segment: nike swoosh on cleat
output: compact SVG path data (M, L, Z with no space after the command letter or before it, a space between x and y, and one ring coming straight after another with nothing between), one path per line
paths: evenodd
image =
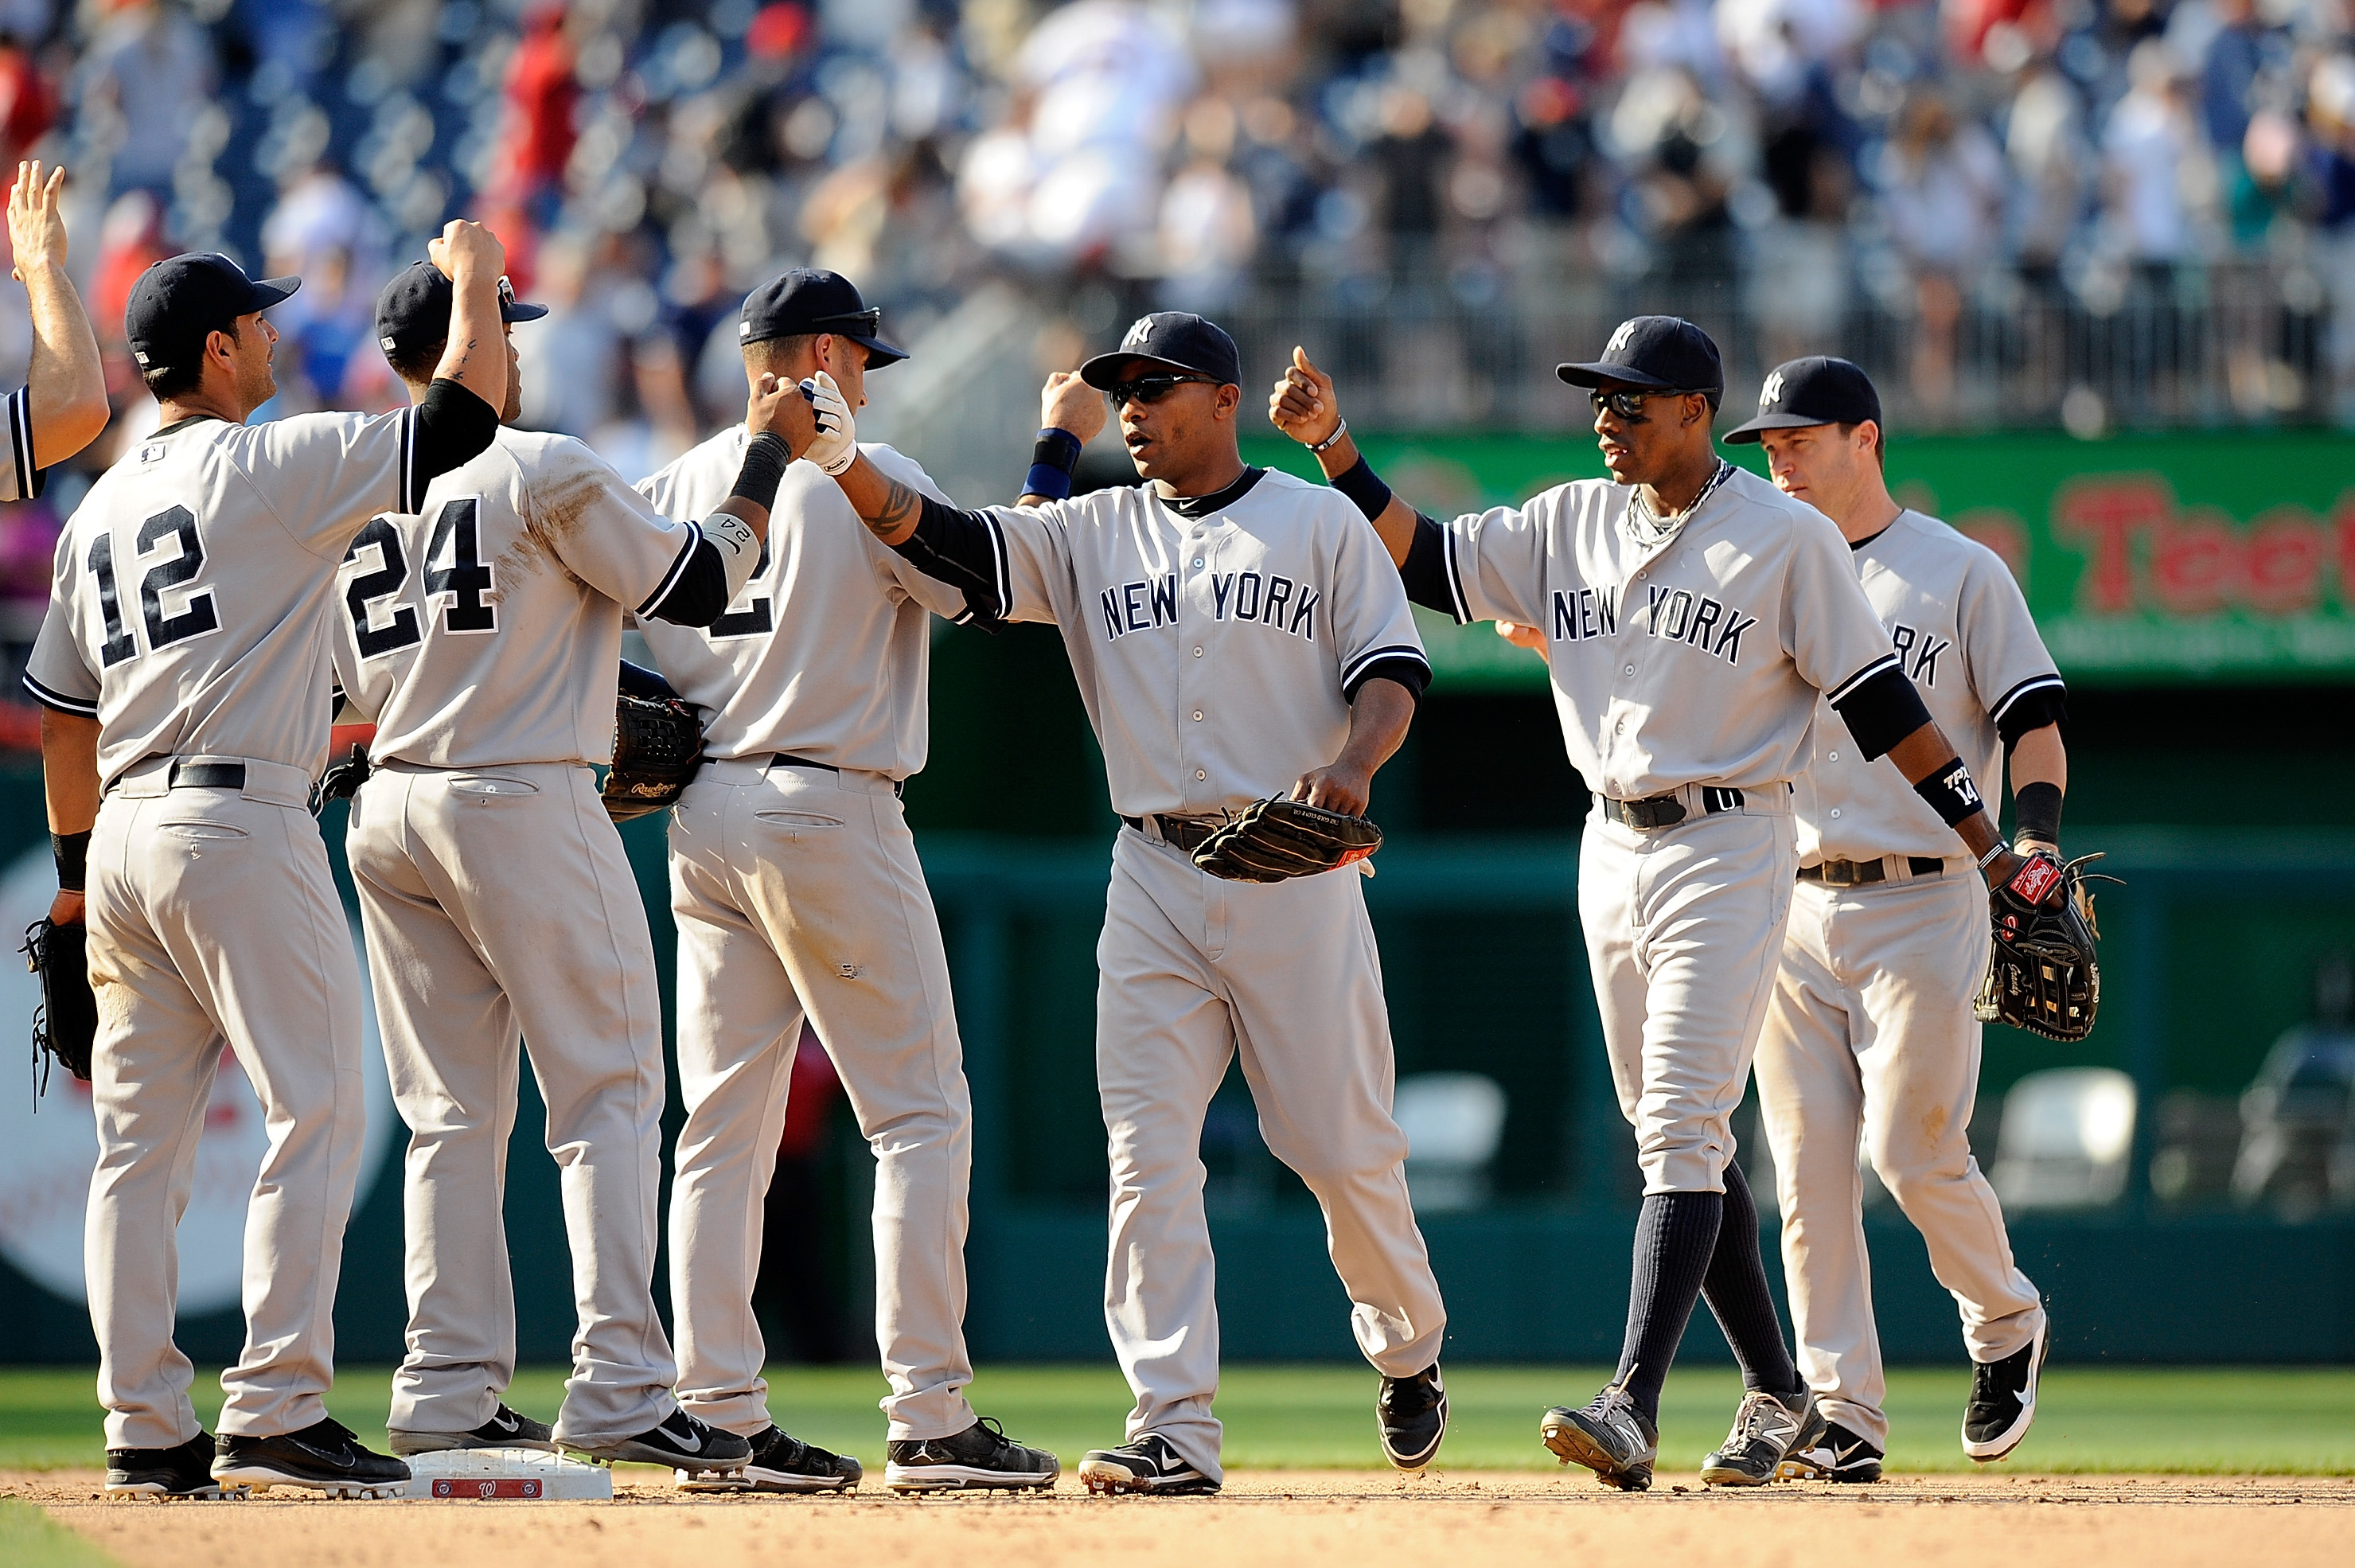
M692 1454L700 1452L704 1445L700 1436L690 1428L684 1432L674 1432L673 1435L682 1451Z
M510 1413L502 1412L493 1417L489 1424L501 1432L511 1434L520 1429L520 1418Z

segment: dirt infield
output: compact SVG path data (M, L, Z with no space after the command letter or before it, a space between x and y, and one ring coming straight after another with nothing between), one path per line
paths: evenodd
M1722 1568L1727 1562L2003 1563L2007 1568L2211 1567L2221 1562L2345 1564L2355 1544L2355 1479L2004 1476L1896 1478L1874 1488L1785 1484L1753 1493L1705 1492L1693 1477L1664 1475L1653 1493L1624 1497L1573 1477L1456 1471L1411 1478L1361 1472L1257 1472L1236 1475L1217 1499L1092 1499L1067 1477L1053 1497L896 1499L877 1488L852 1499L684 1498L652 1470L627 1469L613 1503L341 1503L282 1496L223 1504L104 1501L96 1471L0 1475L0 1492L34 1501L133 1568L332 1564L336 1568L510 1568L520 1560L563 1563L566 1568L720 1568L732 1563L853 1563L878 1568L968 1562L1060 1565L1146 1559L1249 1568L1349 1562L1455 1562L1488 1568L1508 1563L1624 1560L1644 1568Z

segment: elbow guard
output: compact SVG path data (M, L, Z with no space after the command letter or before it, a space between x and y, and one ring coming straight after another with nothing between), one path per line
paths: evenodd
M764 554L761 540L742 519L726 511L714 512L699 525L706 545L716 551L722 564L726 587L722 603L732 603L756 571Z

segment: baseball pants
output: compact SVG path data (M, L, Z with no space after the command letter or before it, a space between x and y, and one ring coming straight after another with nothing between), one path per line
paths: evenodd
M553 763L445 771L395 763L379 767L354 798L347 840L394 1099L411 1133L404 1170L408 1352L395 1375L389 1426L427 1432L467 1431L489 1420L512 1378L517 1356L513 1284L502 1211L506 1153L515 1119L523 1041L547 1110L546 1146L558 1163L578 1323L557 1436L579 1444L634 1436L670 1414L676 1363L650 1293L657 1246L660 1122L666 1090L653 940L634 874L586 764Z
M85 1247L90 1307L101 1358L98 1384L108 1448L176 1446L201 1429L188 1396L194 1369L174 1342L178 1271L176 1228L187 1205L206 1107L223 1048L234 1051L261 1104L269 1141L249 1205L243 1244L244 1349L220 1379L227 1396L218 1430L238 1435L280 1435L317 1423L333 1373L333 1307L365 1130L360 980L345 913L308 804L310 777L297 767L248 760L243 789L168 787L169 759L153 759L126 773L101 803L88 855L88 954L99 1019L92 1073L99 1149L87 1212Z
M1210 1413L1219 1377L1219 1325L1199 1145L1205 1115L1230 1062L1239 1057L1269 1150L1301 1177L1325 1212L1329 1256L1352 1303L1351 1326L1363 1354L1385 1376L1412 1376L1438 1360L1446 1317L1402 1174L1408 1142L1391 1116L1394 1061L1377 947L1355 869L1264 885L1222 880L1198 870L1185 854L1133 828L1115 838L1100 960L1096 1063L1111 1164L1110 1243L1104 1312L1114 1351L1136 1397L1126 1435L1157 1432L1204 1475L1219 1477L1221 1424Z
M679 1072L688 1117L678 1139L670 1216L673 1299L679 1337L682 1400L699 1419L748 1436L770 1424L762 1337L750 1303L762 1253L763 1205L786 1115L791 1069L805 1013L830 1055L877 1166L872 1222L877 1275L876 1335L890 1391L882 1401L891 1441L954 1435L977 1419L963 1393L974 1375L964 1339L972 1113L938 920L892 781L881 773L746 762L708 763L676 806L670 833L672 906L679 935Z
M1579 869L1579 907L1613 1079L1623 1113L1635 1129L1646 1195L1679 1191L1722 1191L1722 1169L1735 1152L1730 1119L1742 1097L1779 960L1796 865L1795 827L1785 793L1776 787L1770 800L1643 833L1593 814L1583 832Z
M1785 1270L1803 1376L1829 1419L1886 1448L1885 1381L1874 1319L1861 1203L1859 1147L1925 1242L1935 1277L1954 1295L1972 1359L1995 1361L2030 1344L2045 1316L2036 1289L2015 1264L1998 1199L1972 1155L1967 1137L1980 1064L1981 1033L1971 1002L1986 969L1989 935L1985 895L1963 861L1945 876L1838 889L1800 881L1755 1067L1766 1134L1775 1162Z

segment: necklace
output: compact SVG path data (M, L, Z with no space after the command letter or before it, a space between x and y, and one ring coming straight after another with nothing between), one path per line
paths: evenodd
M1659 519L1644 499L1642 488L1636 485L1631 492L1627 515L1630 528L1638 538L1651 543L1662 542L1675 534L1681 527L1734 472L1732 465L1720 459L1715 470L1689 506L1669 519Z

